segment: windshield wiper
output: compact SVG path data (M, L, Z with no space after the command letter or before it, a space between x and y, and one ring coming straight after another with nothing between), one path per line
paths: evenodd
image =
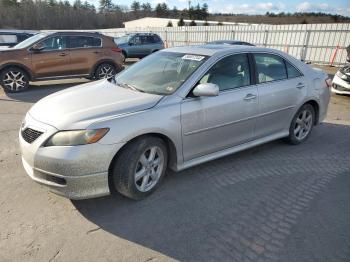
M125 88L128 88L132 90L142 92L144 93L144 91L137 88L133 85L126 83L121 83L117 82L116 84Z

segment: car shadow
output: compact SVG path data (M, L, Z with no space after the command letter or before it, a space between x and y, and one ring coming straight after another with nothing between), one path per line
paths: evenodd
M142 201L133 201L119 195L86 200L72 201L77 210L87 219L96 225L96 230L104 230L114 235L154 250L181 261L255 261L260 258L264 261L276 261L284 247L288 247L288 255L300 250L299 242L293 242L295 246L287 246L289 237L300 222L305 222L305 228L313 226L313 220L303 221L303 213L314 205L325 186L335 178L345 174L350 175L348 161L343 157L350 147L349 133L350 126L324 123L314 129L312 136L303 145L291 146L280 140L266 144L176 173L169 171L158 191ZM336 231L327 236L329 242L349 238L350 234ZM333 206L334 215L350 219L349 212L344 212L344 206ZM325 247L323 253L330 255L342 252L346 245L334 249ZM306 253L317 248L317 244L308 243ZM315 208L313 217L317 217L317 212L324 208L321 204L320 209ZM326 224L321 227L332 227L332 224ZM300 257L302 262L309 257ZM350 192L344 193L348 199ZM349 204L345 210L350 211ZM280 261L288 261L287 257ZM346 184L350 186L349 178Z
M28 90L18 93L6 93L5 96L1 97L0 100L8 100L17 101L21 102L34 103L43 98L58 91L59 91L81 84L88 82L90 80L82 79L68 79L66 80L59 80L61 81L56 80L50 81L36 82L35 84L31 84Z

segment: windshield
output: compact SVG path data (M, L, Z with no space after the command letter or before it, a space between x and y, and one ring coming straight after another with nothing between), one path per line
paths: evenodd
M199 66L208 58L205 56L180 53L166 52L162 52L158 52L145 58L116 76L116 83L121 86L125 86L142 92L165 95L168 95L176 91Z
M128 43L130 39L131 36L127 35L117 38L115 38L114 41L117 45L122 44Z
M42 39L48 35L47 33L40 33L35 35L31 37L30 37L23 41L13 47L13 48L17 48L21 49L22 48L26 48L30 46L39 40Z

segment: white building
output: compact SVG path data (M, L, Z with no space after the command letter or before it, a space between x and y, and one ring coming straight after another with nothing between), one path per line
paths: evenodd
M173 27L177 27L179 19L163 18L150 17L147 17L143 18L130 21L124 22L125 28L135 28L156 27L165 27L168 25L169 21L172 23ZM210 21L198 20L194 20L197 26L203 26L206 22L210 25L208 26L213 26L218 25L219 21ZM252 24L244 23L224 22L220 22L224 25L250 25ZM184 19L185 25L189 25L192 20L190 20Z

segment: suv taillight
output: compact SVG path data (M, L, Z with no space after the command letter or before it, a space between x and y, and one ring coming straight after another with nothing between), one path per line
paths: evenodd
M112 48L111 50L114 52L121 53L122 51L122 49L118 48Z
M330 78L326 78L328 79L325 79L326 85L329 89L332 85L332 80Z

